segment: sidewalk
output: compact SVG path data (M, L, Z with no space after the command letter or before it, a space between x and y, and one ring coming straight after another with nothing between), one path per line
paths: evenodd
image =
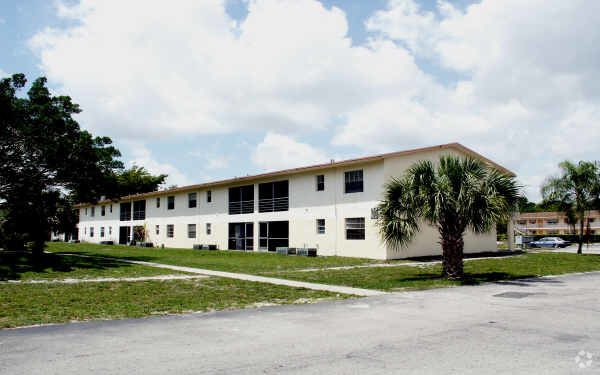
M388 293L380 291L342 286L338 286L305 282L253 275L228 272L218 271L190 267L176 266L142 261L138 261L116 258L96 257L94 258L108 259L128 263L148 266L152 267L168 269L198 274L212 276L228 278L279 285L316 290L330 291L335 293L348 294L360 296L372 296L388 294ZM64 254L73 256L92 257L86 255L76 254Z

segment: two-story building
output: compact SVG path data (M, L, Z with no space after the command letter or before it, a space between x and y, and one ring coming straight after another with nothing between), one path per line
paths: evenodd
M579 233L580 224L579 221L574 225L569 224L564 213L560 212L536 212L534 213L521 213L514 221L514 227L516 232L529 235L548 235L575 234ZM584 233L593 235L600 234L600 211L596 210L585 211L584 220Z
M438 162L441 155L469 156L479 158L491 166L513 176L510 171L457 143L449 144L285 170L124 197L115 201L105 200L93 205L78 204L79 213L78 236L81 241L95 242L110 241L120 244L128 244L137 228L145 227L146 240L157 246L173 248L191 248L196 244L214 244L220 249L255 251L275 251L277 247L303 247L316 248L319 255L334 255L383 259L388 259L441 254L438 233L435 228L424 225L421 231L408 248L399 250L389 249L381 239L376 223L376 206L383 197L384 184L393 177L399 177L417 160L428 160ZM466 233L465 252L495 251L496 247L496 232L480 235Z

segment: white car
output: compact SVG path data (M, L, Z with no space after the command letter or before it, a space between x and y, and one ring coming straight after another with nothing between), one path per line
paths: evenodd
M562 239L558 237L545 237L541 239L536 241L531 242L530 245L532 247L544 247L549 248L547 247L556 248L563 248L569 246L571 243Z

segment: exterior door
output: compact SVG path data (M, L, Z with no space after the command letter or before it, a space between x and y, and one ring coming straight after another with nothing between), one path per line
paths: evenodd
M119 240L119 244L126 245L131 241L131 227L127 226L122 226L120 227Z

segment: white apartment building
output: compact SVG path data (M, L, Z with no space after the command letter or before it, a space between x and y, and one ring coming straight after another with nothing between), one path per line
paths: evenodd
M513 173L458 143L443 145L273 172L124 197L116 201L105 200L94 205L80 204L76 206L79 210L78 239L84 242L114 241L115 245L131 242L135 227L144 227L147 234L146 241L169 248L192 248L195 244L214 245L219 249L254 251L275 251L277 247L316 248L319 255L331 256L335 255L381 259L391 259L442 254L436 229L425 225L408 248L399 250L389 249L381 239L376 223L376 206L383 197L384 184L392 177L399 177L417 160L429 160L437 163L441 155L473 156L511 175ZM496 251L496 232L482 235L466 233L465 252Z
M560 212L535 212L533 213L522 213L514 221L514 228L518 233L532 235L562 235L575 234L579 233L580 227L579 219L574 226L569 224L564 213ZM600 234L600 211L596 210L586 210L584 216L584 234L591 235L595 235Z

